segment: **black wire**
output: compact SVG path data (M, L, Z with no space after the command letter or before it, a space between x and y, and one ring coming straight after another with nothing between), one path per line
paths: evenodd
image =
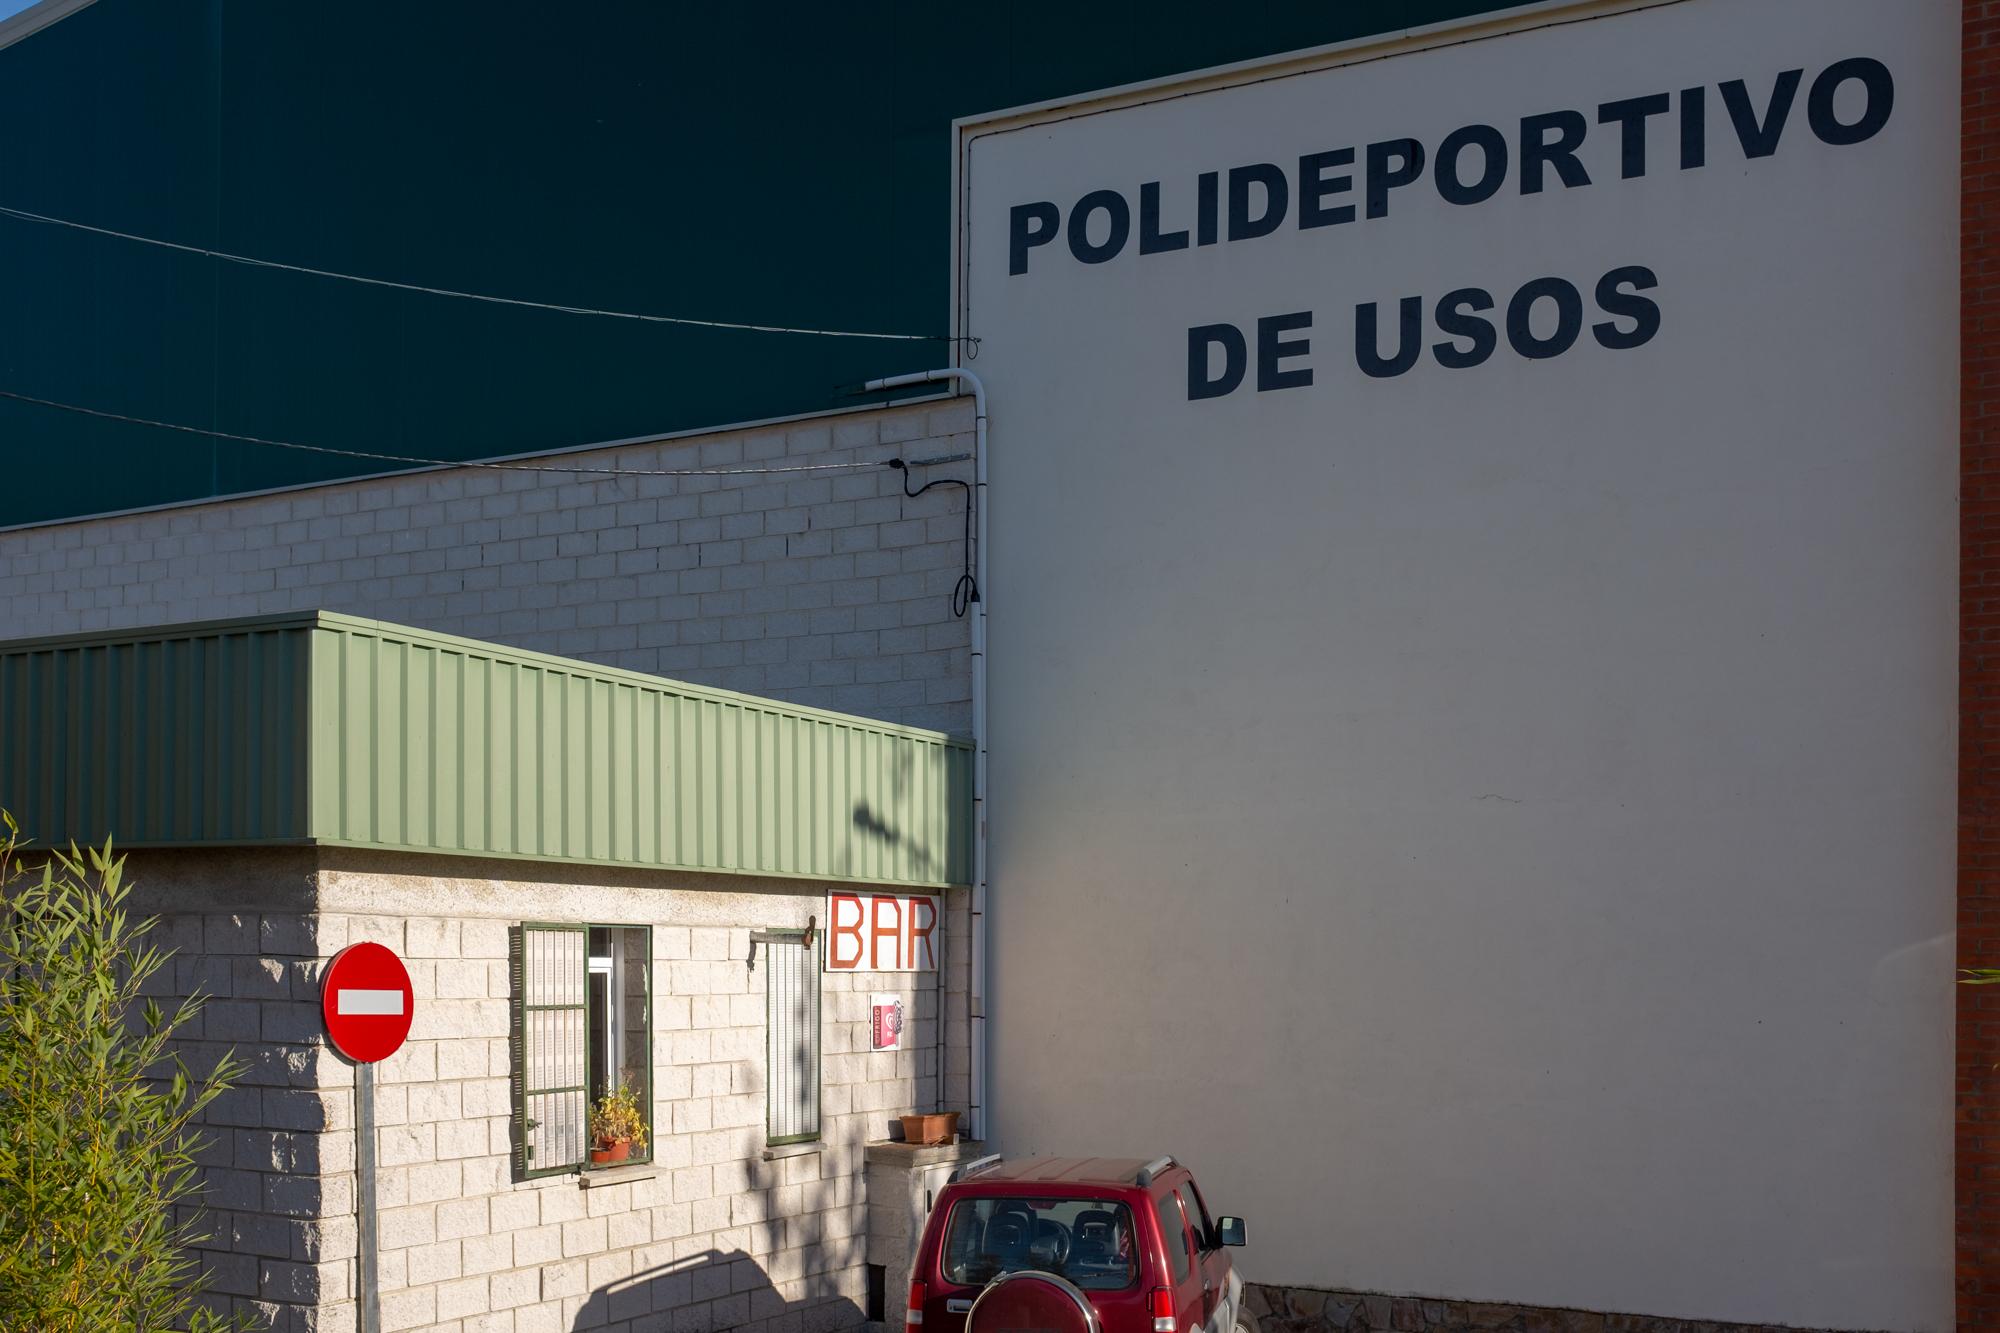
M943 485L960 487L967 493L964 511L964 537L965 567L952 592L952 609L955 617L962 618L967 614L971 603L979 600L978 587L973 574L974 558L972 543L972 527L975 502L971 483L955 478L942 478L931 481L914 490L910 489L910 469L899 458L888 464L903 473L905 498L918 498L932 488Z

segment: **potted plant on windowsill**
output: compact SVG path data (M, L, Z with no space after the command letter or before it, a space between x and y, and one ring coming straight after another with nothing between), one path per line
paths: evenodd
M623 1082L600 1098L590 1112L588 1128L593 1145L589 1156L593 1165L604 1165L626 1161L635 1152L643 1154L646 1148L647 1134L643 1113L637 1097Z
M906 1143L927 1146L949 1144L955 1139L960 1112L948 1112L908 1114L899 1116Z

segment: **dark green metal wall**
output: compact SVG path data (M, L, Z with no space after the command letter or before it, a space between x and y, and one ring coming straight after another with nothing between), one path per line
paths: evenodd
M578 7L502 0L104 0L0 52L0 205L302 265L538 300L741 321L942 333L948 313L950 123L953 117L1505 7L1486 0L1354 0L1225 4L1167 0L1021 0L1007 5L692 5L620 0ZM838 385L947 360L944 346L703 331L488 306L251 268L0 217L0 389L229 432L459 460L803 413L838 404ZM381 465L209 440L0 401L0 526L383 470Z

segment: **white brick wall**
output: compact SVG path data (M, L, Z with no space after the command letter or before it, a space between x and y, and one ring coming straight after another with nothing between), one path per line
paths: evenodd
M356 1238L351 1097L326 1090L349 1073L322 1043L317 995L321 961L345 943L339 924L302 911L181 912L162 916L150 941L176 955L148 985L148 992L167 1001L199 993L209 998L177 1044L194 1075L205 1076L226 1051L247 1064L247 1071L205 1111L206 1145L199 1158L204 1169L207 1244L201 1251L214 1305L257 1311L283 1329L292 1306L351 1289Z
M352 1069L324 1047L317 982L326 959L350 941L370 939L397 949L410 967L418 1007L410 1041L377 1071L379 1260L384 1330L503 1333L608 1329L618 1333L821 1333L860 1324L866 1303L864 1142L885 1137L894 1114L937 1107L938 1007L945 1007L945 1105L964 1107L966 894L946 895L943 988L937 975L823 976L822 1148L767 1160L764 1154L765 976L747 965L751 929L800 926L823 911L821 885L764 885L752 892L591 884L589 870L564 869L555 880L435 880L422 875L423 858L401 858L413 874L321 867L314 878L320 912L184 913L163 918L166 941L181 950L167 994L201 987L215 995L188 1050L198 1068L231 1045L254 1061L250 1077L211 1107L209 1266L219 1303L260 1313L278 1330L353 1330L356 1241ZM574 1175L515 1182L511 1169L508 927L526 918L652 926L654 957L654 1169L640 1178L583 1190ZM868 1051L868 996L899 991L913 1019L902 1053Z
M0 533L0 639L308 609L346 612L889 720L962 732L969 728L968 628L948 607L963 564L963 489L943 486L914 501L885 461L971 451L969 403L909 407L543 459L550 465L653 469L782 467L852 461L872 464L854 471L618 478L458 469ZM927 470L921 479L970 475L969 463Z

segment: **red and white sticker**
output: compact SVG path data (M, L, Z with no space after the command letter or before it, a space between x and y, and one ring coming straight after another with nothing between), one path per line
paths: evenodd
M414 1015L413 992L407 968L393 951L375 942L360 942L341 950L329 964L322 980L322 1006L328 1037L339 1051L360 1064L381 1061L399 1049L409 1034Z
M871 994L871 1051L893 1051L902 1049L902 1036L905 1025L905 1011L901 997L892 993Z

